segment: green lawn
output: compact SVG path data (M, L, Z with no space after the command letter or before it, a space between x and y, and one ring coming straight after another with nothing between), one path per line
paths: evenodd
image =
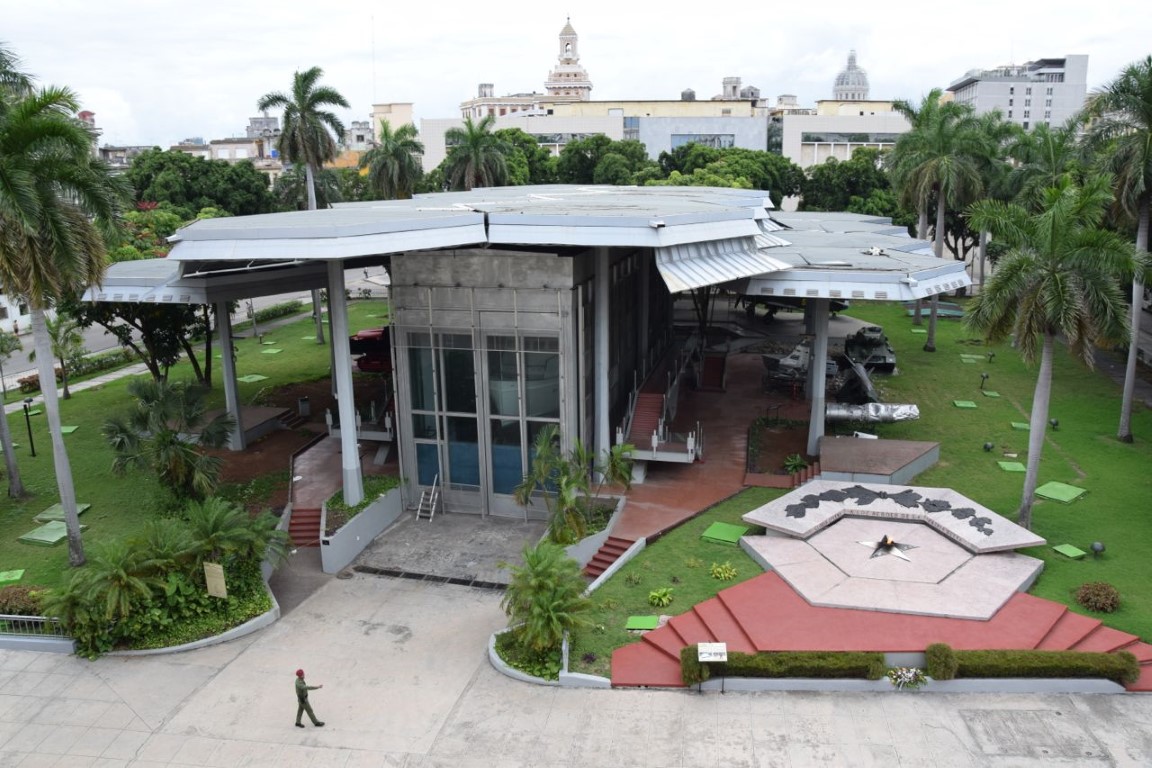
M1048 430L1039 483L1055 480L1086 488L1088 493L1070 504L1038 500L1033 510L1034 529L1052 545L1071 543L1086 551L1097 539L1108 547L1101 559L1071 560L1044 547L1023 551L1046 562L1044 571L1032 593L1067 605L1121 630L1152 639L1152 560L1147 553L1152 537L1152 413L1137 403L1133 426L1136 442L1124 445L1115 439L1121 388L1105 375L1084 368L1060 349L1055 362L1050 416L1059 419L1058 430ZM1037 366L1026 366L1009 345L986 346L954 320L939 321L936 353L923 353L924 335L912 333L912 319L896 304L862 303L852 307L851 316L883 326L898 356L898 373L873 377L883 402L918 404L920 420L898 424L867 425L867 430L886 438L940 441L941 462L915 479L919 486L954 488L994 511L1015 520L1025 475L1002 471L996 462L1013 452L1025 464L1028 432L1012 429L1011 422L1028 422ZM637 640L622 628L629 615L679 614L731 584L708 579L707 565L716 560L731 560L743 581L761 571L745 554L701 541L698 534L714 520L738 523L742 514L781 494L777 490L749 489L692 520L646 549L593 595L592 627L575 633L571 661L574 670L607 676L612 649ZM1076 605L1071 593L1089 580L1115 584L1122 596L1121 608L1113 614L1092 614ZM676 600L666 609L655 609L646 604L649 590L661 586L674 586ZM999 398L984 397L980 387L982 372L990 374L984 388L999 393ZM976 409L957 408L954 400L973 400ZM965 363L960 355L979 356L979 362ZM705 566L688 568L694 557ZM589 652L597 657L591 663L582 660ZM992 452L982 450L987 441L995 445Z
M80 521L89 527L83 536L88 549L104 540L127 535L154 512L153 501L158 490L155 480L143 473L133 473L122 479L111 474L112 454L100 436L100 426L110 415L128 406L125 378L99 388L76 392L70 400L61 402L61 423L79 428L64 437L72 467L78 502L92 504ZM38 526L31 518L58 501L50 440L44 414L30 417L37 456L30 456L24 413L18 412L8 417L21 474L29 496L19 501L0 496L0 571L26 569L21 584L51 586L58 584L67 568L67 547L65 541L51 548L18 543L17 538ZM310 317L300 317L285 327L266 332L265 341L273 340L283 353L272 355L262 354L263 348L252 338L236 340L238 375L253 374L269 377L263 381L238 384L242 403L251 404L265 391L294 382L329 376L329 346L303 339L314 332ZM349 304L350 329L377 327L385 321L372 315L387 315L386 301L354 301ZM213 381L217 384L210 397L211 406L223 408L222 361L213 359ZM170 380L191 379L191 367L185 362L173 368Z
M774 489L750 488L716 505L671 531L653 543L627 564L592 595L593 607L588 616L591 626L573 634L570 667L575 671L608 676L612 650L635 640L636 636L624 630L628 617L635 615L677 615L714 596L719 591L762 573L761 569L740 547L701 541L700 535L714 522L742 524L741 515L780 496L784 491ZM673 589L673 602L665 608L652 607L648 602L648 595L653 590L666 587ZM729 563L737 569L735 580L720 581L711 577L710 566L714 563ZM595 660L583 661L584 654L595 654Z

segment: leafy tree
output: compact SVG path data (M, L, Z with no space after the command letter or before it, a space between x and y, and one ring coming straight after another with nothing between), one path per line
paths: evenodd
M236 422L226 413L207 419L203 389L183 382L171 383L149 379L134 379L128 383L128 393L137 401L130 411L107 420L102 428L102 434L115 453L112 469L118 475L137 469L152 472L175 499L201 500L211 495L217 487L221 462L219 458L205 453L205 448L220 448L225 444Z
M717 150L710 149L708 153L687 154L685 167L692 167L691 172L686 173L673 169L666 180L647 180L648 185L729 187L766 190L775 205L779 206L783 198L798 195L805 175L798 166L782 156L764 151L735 148ZM714 159L702 166L694 166L695 162L711 156L712 151L716 154ZM672 165L672 158L667 158L665 164Z
M1043 203L1037 211L991 199L980 200L969 209L973 227L990 231L994 237L1004 241L1010 249L981 293L968 306L964 323L996 343L1011 338L1025 361L1032 362L1039 356L1040 363L1031 411L1027 467L1018 521L1029 528L1047 422L1051 388L1053 349L1057 338L1065 338L1070 351L1090 368L1093 363L1093 351L1098 343L1125 339L1124 302L1116 278L1132 268L1132 250L1118 235L1099 226L1112 195L1108 177L1094 176L1078 187L1066 176L1044 193Z
M10 426L6 417L0 417L0 446L3 450L8 480L8 497L13 498L20 498L24 496L25 492L18 465L15 458L13 442ZM3 382L3 363L9 359L14 353L23 349L19 337L15 334L0 330L0 385L3 385L3 395L7 397L7 389Z
M76 294L101 280L107 259L102 232L115 227L126 189L105 164L93 156L95 136L91 128L72 117L80 107L74 93L64 88L48 87L35 90L7 85L0 88L0 288L7 294L25 297L29 302L32 329L45 408L52 443L55 474L68 532L69 561L74 567L85 563L71 469L62 434L50 343L44 311L65 296ZM5 75L6 82L26 82L26 76Z
M175 150L164 151L154 147L139 154L124 175L132 186L134 202L167 204L170 208L165 209L185 221L193 218L202 208L215 207L234 215L247 215L270 212L273 208L273 201L269 191L268 177L247 161L232 163L222 160L211 160Z
M445 136L448 152L444 167L445 176L452 190L470 190L476 187L500 186L506 183L508 173L506 156L510 148L491 131L496 119L491 114L475 123L469 116L462 127L454 127L447 130Z
M280 174L273 185L272 196L281 210L308 210L309 189L312 189L320 208L329 208L334 203L344 201L342 179L336 169L326 168L318 170L313 176L310 188L305 166L294 166Z
M625 185L634 183L635 175L657 166L648 156L646 148L641 142L634 140L614 141L601 134L570 142L564 146L556 163L557 177L561 183L584 184L604 184Z
M962 207L977 197L983 190L983 179L980 171L985 157L991 154L988 138L973 117L971 106L953 103L939 104L939 88L927 95L918 111L903 101L894 102L893 108L907 117L912 124L912 130L900 136L892 152L893 184L900 192L901 199L913 202L925 221L929 199L936 199L934 251L938 259L943 257L946 211L949 205L955 208ZM933 294L928 332L924 350L934 353L938 296Z
M594 169L593 178L593 183L597 184L620 185L627 185L632 182L633 174L628 159L618 153L610 152L603 157Z
M694 142L690 142L673 149L669 152L665 151L660 153L658 163L667 178L675 171L685 175L691 174L699 168L703 168L721 158L721 150Z
M103 618L109 621L123 620L130 614L136 601L149 598L156 580L149 572L146 563L148 555L145 549L121 540L112 540L102 544L85 570L84 586L89 601L102 610Z
M1143 254L1149 251L1150 210L1152 206L1152 55L1128 66L1113 80L1102 88L1092 93L1085 108L1085 116L1091 120L1087 134L1087 144L1101 154L1105 167L1114 173L1117 183L1116 198L1120 208L1136 222L1136 249ZM1117 435L1122 442L1132 442L1131 417L1135 386L1136 366L1140 333L1145 274L1140 269L1133 273L1130 315L1130 338L1122 400L1122 408Z
M1032 130L1019 133L1008 147L1008 154L1014 163L1007 179L1008 192L1017 203L1029 208L1036 208L1043 202L1045 191L1049 188L1057 185L1065 175L1070 175L1077 181L1083 180L1084 168L1076 124L1074 120L1063 126L1053 128L1043 123L1037 124Z
M842 162L830 157L825 163L809 167L802 183L800 209L815 211L849 211L854 196L862 201L871 198L874 192L888 192L892 187L881 166L881 151L874 148L858 148L849 160ZM875 198L873 205L884 205L888 201Z
M538 652L553 650L561 644L565 631L585 625L587 621L583 615L590 607L590 602L585 595L586 585L577 562L569 558L561 547L551 542L543 541L533 547L525 547L522 554L524 564L510 567L511 576L501 604L509 619L518 642L522 647Z
M68 368L86 353L83 343L83 337L79 325L75 319L66 314L62 313L52 318L47 318L46 323L53 355L60 363L63 399L70 399L71 395L68 386ZM34 362L36 358L35 349L29 356L29 360Z
M393 130L388 120L381 119L377 145L362 156L359 167L368 171L368 180L373 191L384 199L410 199L416 184L422 174L420 158L424 153L424 144L418 140L418 132L414 124L404 124Z
M337 152L336 140L346 133L343 124L330 109L337 106L347 109L351 106L340 93L331 87L318 85L324 71L319 67L313 67L303 72L295 71L291 93L271 92L258 99L257 108L263 112L272 109L283 109L282 130L277 140L277 147L282 158L294 164L302 164L305 170L308 210L317 210L316 174L323 164L334 159ZM325 344L321 308L320 291L312 290L313 314L317 344Z
M548 150L541 146L536 138L519 128L506 128L495 131L494 135L508 146L509 150L506 157L509 168L509 176L508 183L513 185L526 184L538 185L554 183L556 179L556 159Z

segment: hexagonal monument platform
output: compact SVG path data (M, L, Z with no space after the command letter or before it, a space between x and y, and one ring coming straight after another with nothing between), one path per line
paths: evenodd
M832 481L815 481L743 516L745 521L769 529L769 536L743 537L742 546L767 569L774 570L812 605L988 620L1017 591L1026 591L1044 566L1041 560L1011 552L1018 547L1044 545L1044 539L951 490L902 486L878 486Z

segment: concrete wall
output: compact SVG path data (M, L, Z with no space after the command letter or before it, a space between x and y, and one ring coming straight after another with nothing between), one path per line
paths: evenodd
M646 147L650 158L657 159L661 153L674 149L672 141L674 135L694 134L707 135L733 135L734 141L731 146L762 151L767 149L769 122L767 118L737 117L643 117L638 120L639 139Z
M871 115L786 115L782 124L782 154L804 169L822 163L830 157L835 157L840 160L849 160L857 147L884 147L892 145L863 142L802 142L803 134L808 133L833 134L904 134L912 127L902 115L890 112Z
M588 564L608 538L622 513L626 502L626 497L619 497L614 512L604 530L591 536L586 537L575 544L568 546L565 551L569 557L577 561L582 569Z
M321 536L321 552L322 570L326 573L336 573L349 565L372 541L378 535L396 520L403 511L400 489L395 487L379 498L345 524L331 537ZM322 514L326 516L326 506Z

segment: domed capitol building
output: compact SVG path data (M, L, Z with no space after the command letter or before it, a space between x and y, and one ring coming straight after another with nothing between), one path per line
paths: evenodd
M839 73L835 79L833 99L837 101L866 101L869 97L869 85L866 71L858 66L856 62L856 53L853 49L849 54L846 68Z

